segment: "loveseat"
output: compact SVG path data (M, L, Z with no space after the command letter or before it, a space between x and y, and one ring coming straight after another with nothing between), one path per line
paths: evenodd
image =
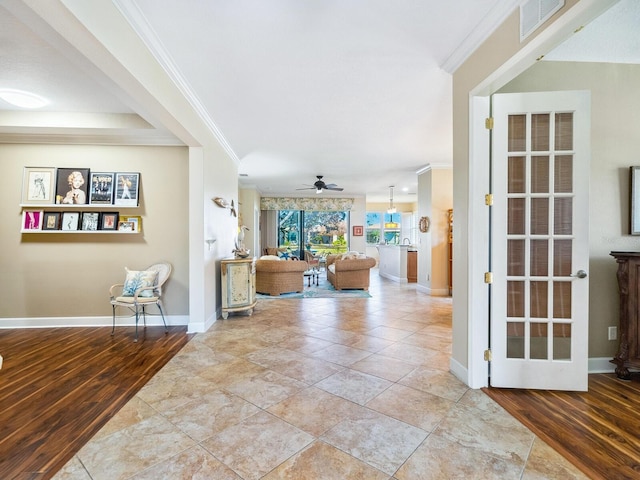
M370 269L376 265L376 260L363 254L359 254L356 252L350 252L340 255L329 255L326 260L327 276L328 281L333 285L336 290L349 289L359 289L368 290L370 282Z
M256 292L271 295L279 295L283 293L298 292L302 292L304 288L304 271L308 269L307 263L303 261L281 259L276 256L267 255L262 257L256 261Z

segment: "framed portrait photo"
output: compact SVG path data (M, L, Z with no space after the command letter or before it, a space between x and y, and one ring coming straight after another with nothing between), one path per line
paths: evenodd
M44 212L42 228L44 230L59 230L61 223L61 212Z
M100 230L110 230L115 231L118 227L118 219L119 215L118 212L104 212L101 217L100 224Z
M97 231L99 226L100 214L97 212L82 212L81 230L86 231Z
M128 216L121 219L124 220L133 224L133 231L136 232L141 232L142 225L142 221L141 216Z
M42 167L25 167L23 174L23 182L21 203L27 205L40 205L53 204L54 200L56 173L56 168Z
M117 172L115 175L115 192L114 205L125 206L139 206L140 177L140 173L122 172Z
M23 210L22 227L22 231L27 232L38 231L42 229L43 211L37 210Z
M74 211L70 211L66 212L62 212L61 225L61 231L76 231L79 229L80 221L80 216L81 216L80 212Z
M363 226L353 226L353 236L363 236Z
M135 233L135 225L133 222L122 220L121 219L118 223L118 231L122 232Z
M87 204L89 199L88 195L89 177L90 170L87 168L57 168L56 193L56 204L82 205Z
M114 186L114 178L115 174L112 172L91 172L89 191L89 204L110 205L113 203Z

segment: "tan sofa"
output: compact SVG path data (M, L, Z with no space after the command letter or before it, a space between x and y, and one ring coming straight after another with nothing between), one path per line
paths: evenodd
M351 258L355 256L353 255L343 255L329 255L326 260L327 270L327 279L333 285L336 290L349 289L359 289L368 290L370 283L370 269L376 265L376 259L369 257L359 256L365 258Z
M256 292L271 295L279 295L283 293L298 292L302 292L304 288L304 279L303 272L308 269L307 262L295 260L265 259L262 257L256 261Z

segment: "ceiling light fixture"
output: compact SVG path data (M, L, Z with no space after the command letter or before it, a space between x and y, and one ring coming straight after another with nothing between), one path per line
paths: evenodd
M390 203L389 208L386 213L393 214L397 212L396 208L393 203L393 190L394 186L393 185L389 187L390 189Z
M321 194L323 190L321 188L317 188L316 190L316 194Z
M8 103L18 107L33 109L41 108L47 105L49 101L33 93L14 89L0 89L0 98Z

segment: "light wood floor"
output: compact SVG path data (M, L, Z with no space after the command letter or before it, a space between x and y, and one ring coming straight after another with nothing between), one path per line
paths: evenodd
M49 479L124 405L189 341L185 327L172 327L166 335L162 327L148 327L141 335L138 343L133 342L133 328L119 327L112 338L110 327L96 328L0 329L0 347L4 360L0 375L0 478L4 480L15 479Z

